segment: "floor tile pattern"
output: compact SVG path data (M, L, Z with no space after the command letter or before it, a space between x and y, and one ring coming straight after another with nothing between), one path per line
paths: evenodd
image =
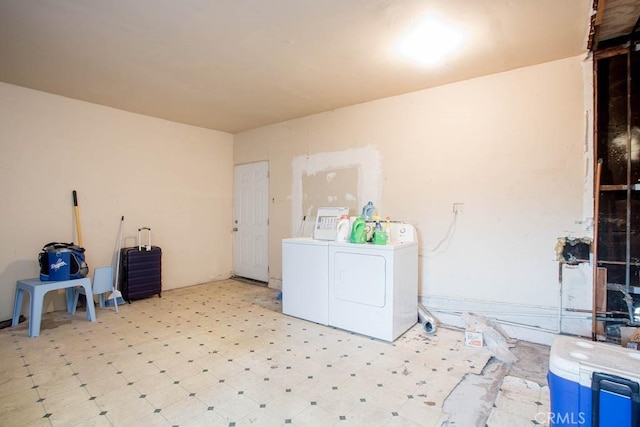
M154 297L121 306L118 314L111 309L97 309L97 322L87 322L81 310L73 316L60 311L44 315L40 337L28 338L27 322L0 331L0 426L67 426L72 425L117 426L140 425L157 426L441 426L449 417L442 409L444 401L465 374L479 374L490 357L488 350L465 347L462 332L441 328L433 335L426 335L418 325L392 344L280 314L277 290L229 280L162 292L162 298ZM515 411L524 425L534 419L539 401L548 406L548 395L535 383L531 383L531 405L507 393L498 397L490 421L498 425ZM503 385L504 390L517 390L524 380L513 379Z
M550 417L549 410L549 387L524 379L511 376L506 376L503 380L500 392L494 404L494 408L487 422L487 427L533 426L538 425L548 425Z

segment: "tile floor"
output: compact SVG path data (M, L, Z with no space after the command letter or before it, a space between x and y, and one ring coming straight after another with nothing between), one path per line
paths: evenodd
M122 306L118 315L111 309L97 309L98 322L87 322L82 311L73 316L63 312L46 313L39 338L27 337L27 322L0 331L0 426L122 426L133 425L156 426L436 426L457 425L443 409L444 402L465 375L480 375L492 355L485 349L465 347L461 331L441 328L433 335L426 335L418 325L392 344L283 315L276 297L279 291L230 280L162 292L162 298L153 297ZM518 426L546 424L544 415L548 410L548 388L533 381L507 376L488 416L487 426Z

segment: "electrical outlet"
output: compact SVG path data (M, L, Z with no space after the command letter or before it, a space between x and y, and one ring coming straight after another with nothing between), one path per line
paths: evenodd
M453 203L453 212L454 214L458 214L462 213L462 209L463 203Z

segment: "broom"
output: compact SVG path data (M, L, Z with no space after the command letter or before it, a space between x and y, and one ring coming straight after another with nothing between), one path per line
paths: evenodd
M77 191L73 189L72 193L74 208L75 217L76 231L78 246L83 247L82 231L81 230L80 219L79 208L78 204Z
M117 313L118 311L118 305L124 305L125 302L122 297L120 290L118 289L119 279L120 251L121 253L122 238L124 217L122 215L116 244L116 253L113 255L116 260L114 279L113 291L110 295L105 302L105 306L115 306Z

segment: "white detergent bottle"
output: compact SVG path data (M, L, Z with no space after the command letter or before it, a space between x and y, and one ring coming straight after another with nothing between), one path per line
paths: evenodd
M347 215L343 215L339 221L337 227L336 242L348 242L350 236L351 226L349 218Z

